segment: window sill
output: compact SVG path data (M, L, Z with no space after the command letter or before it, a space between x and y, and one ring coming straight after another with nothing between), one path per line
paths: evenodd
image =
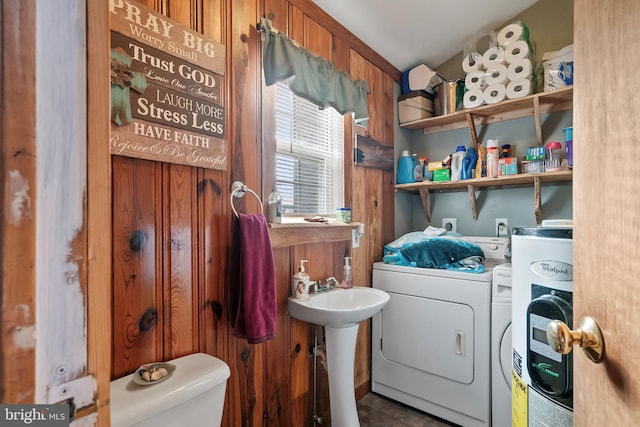
M351 230L356 228L361 224L357 222L345 223L332 221L324 223L301 221L297 222L286 222L278 224L269 224L270 237L273 248L279 248L306 244L323 243L342 241L350 241L352 235ZM319 233L319 229L323 230Z

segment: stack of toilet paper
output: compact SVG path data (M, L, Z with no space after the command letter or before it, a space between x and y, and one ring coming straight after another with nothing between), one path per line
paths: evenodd
M463 60L462 67L466 74L465 82L466 90L463 100L464 108L474 108L484 104L493 104L508 99L520 98L532 94L534 89L533 78L533 55L527 27L521 21L505 26L497 35L496 43L483 53L473 52L465 55Z

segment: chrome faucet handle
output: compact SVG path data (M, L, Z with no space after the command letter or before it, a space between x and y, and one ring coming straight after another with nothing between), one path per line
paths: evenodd
M330 277L324 280L325 286L326 286L330 288L339 286L339 284L338 280L334 277Z

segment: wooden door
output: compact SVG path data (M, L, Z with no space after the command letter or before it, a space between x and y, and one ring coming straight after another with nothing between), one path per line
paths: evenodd
M637 283L640 272L640 156L637 151L640 147L640 80L637 76L640 63L640 3L636 0L575 0L575 60L574 117L575 163L573 192L574 208L574 325L584 316L591 316L599 323L605 338L605 360L599 364L590 363L579 348L574 348L574 426L622 426L639 425L637 415L640 409L640 344L637 326L640 322L640 288Z

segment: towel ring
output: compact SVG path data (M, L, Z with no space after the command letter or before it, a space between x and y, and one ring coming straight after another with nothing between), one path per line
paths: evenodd
M231 188L231 193L230 200L233 211L236 217L238 217L238 213L234 205L234 197L239 197L237 198L244 197L247 191L252 194L257 200L260 206L260 212L263 213L263 204L259 196L252 190L240 181L234 181Z

